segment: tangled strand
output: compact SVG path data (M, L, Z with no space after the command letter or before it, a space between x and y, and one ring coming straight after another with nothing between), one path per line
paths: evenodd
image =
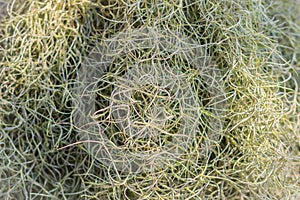
M217 82L217 71L213 71L213 67L201 60L210 60L199 53L199 47L193 47L193 43L185 42L185 46L175 44L176 38L168 38L167 34L158 35L163 32L147 28L114 37L109 44L97 47L86 64L81 69L79 79L83 84L76 88L79 100L75 102L82 101L75 116L75 122L89 131L95 132L83 137L87 140L100 141L87 146L93 154L100 154L98 160L103 161L108 159L120 171L136 171L145 165L152 168L165 162L169 164L170 160L183 154L196 139L197 134L206 139L205 143L209 144L211 139L219 139L222 129L222 123L218 112L211 113L207 111L206 115L212 118L209 122L205 122L205 117L198 114L206 109L198 105L199 97L199 92L206 92L201 90L200 84L190 84L189 82L201 81L200 73L206 73L202 78L208 93L207 100L212 101L213 107L221 109L224 104L224 99L216 98L222 96L222 85ZM166 53L174 54L174 52L180 56L188 58L196 68L183 68L179 65L175 70L165 61L163 57L171 58ZM112 132L110 137L123 138L124 150L111 142L105 132ZM95 128L85 126L93 123L87 116L94 111L96 116L101 118L98 125L94 123ZM130 148L138 149L137 144L142 147L142 151L152 153L138 153L132 159L130 155ZM95 112L96 96L92 94L99 94L101 103L99 111ZM139 52L133 52L141 49L152 50L143 54L152 56L149 58L138 56ZM116 54L120 54L120 52L124 52L126 59L107 68L115 60L123 59L121 54L119 59ZM202 134L199 129L202 122L210 124L209 126L202 124ZM166 150L160 151L162 145L167 146ZM163 135L163 141L158 140ZM209 149L209 146L203 147L203 149ZM99 76L99 83L95 82ZM164 157L170 157L164 161ZM143 164L145 160L149 164ZM128 162L136 164L124 164ZM146 137L146 141L141 141ZM209 105L202 106L211 107Z
M299 127L299 37L300 33L299 10L292 0L266 1L242 1L238 0L224 1L211 0L205 1L168 1L160 0L138 1L69 0L65 1L20 0L12 1L0 1L0 6L5 5L5 12L0 11L0 186L0 199L242 199L299 199ZM110 60L99 58L99 53L104 51ZM155 27L155 33L144 32L150 27ZM90 108L85 106L88 101L94 101ZM99 64L108 66L99 69ZM142 161L135 164L137 157Z

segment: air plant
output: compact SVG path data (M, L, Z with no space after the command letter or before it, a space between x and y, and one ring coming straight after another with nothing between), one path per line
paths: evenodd
M70 0L66 1L20 0L8 1L3 4L6 12L0 12L0 166L0 199L296 199L300 197L299 172L299 87L300 23L298 2L288 0L268 1L215 0L201 1L168 1L160 0L138 1Z

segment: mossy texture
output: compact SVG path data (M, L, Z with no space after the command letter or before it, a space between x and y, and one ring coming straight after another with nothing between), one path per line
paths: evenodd
M300 199L300 161L298 148L300 144L299 86L300 80L300 2L289 0L270 1L266 0L210 0L204 1L176 0L172 1L156 0L141 1L137 0L55 0L51 1L41 0L0 1L0 199L229 199ZM83 109L89 92L93 92L93 113ZM91 76L92 67L102 65L101 61L107 65L101 76ZM138 156L143 162L138 163L139 169L133 170L131 164ZM94 132L87 128L92 122L104 133ZM150 26L162 35L156 34L135 30L149 30ZM151 159L163 152L168 159ZM118 166L120 156L127 160ZM114 151L107 151L105 142L110 142L109 148ZM144 73L149 78L140 79ZM102 152L102 157L96 156L97 152ZM123 152L132 155L125 158ZM151 157L143 160L145 154ZM80 77L89 76L89 80Z

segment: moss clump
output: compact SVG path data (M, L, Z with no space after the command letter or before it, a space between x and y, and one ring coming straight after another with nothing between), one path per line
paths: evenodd
M7 13L2 14L0 28L0 184L0 199L77 199L219 199L257 199L261 198L282 199L297 199L299 195L299 153L297 149L299 142L299 58L300 52L299 39L300 33L299 10L292 0L264 1L243 1L239 0L221 1L216 0L202 1L165 1L158 0L140 1L88 1L74 0L64 1L19 0L5 2ZM74 92L74 88L84 83L78 82L79 72L90 70L85 63L89 54L102 44L118 34L148 27L154 27L177 35L184 35L196 42L203 53L205 59L211 60L210 65L204 65L209 69L216 69L211 85L204 82L189 61L188 53L177 56L176 49L147 49L143 48L127 49L126 53L115 52L113 60L105 74L106 79L99 77L94 77L99 87L94 89L100 104L101 98L108 101L103 108L109 108L109 94L102 96L108 92L110 87L113 94L114 81L124 77L123 72L133 65L143 61L155 68L152 62L154 58L187 75L198 102L192 109L197 110L198 117L191 115L193 120L201 122L191 143L174 162L165 162L162 169L134 171L123 171L99 161L85 145L100 141L82 141L82 126L78 127L76 116L80 102ZM219 99L218 95L212 96L207 92L210 85L222 87L221 102L227 102L221 107L214 107L214 99ZM219 137L211 137L211 118L221 122L223 128L214 132ZM107 136L114 144L118 144L112 137L119 138L122 130L110 128ZM132 144L144 146L130 151L156 151L145 147L145 137ZM86 119L92 118L97 122L102 120L100 112L87 114ZM180 111L180 104L176 104L176 109ZM126 140L119 144L123 148Z

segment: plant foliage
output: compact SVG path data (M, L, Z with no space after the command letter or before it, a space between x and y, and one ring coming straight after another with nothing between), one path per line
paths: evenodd
M223 0L176 0L172 1L160 0L109 0L13 0L0 1L0 199L296 199L300 198L299 118L300 26L300 2L289 0ZM150 26L162 35L145 32L137 36L135 30L148 30ZM111 57L105 67L96 68L104 71L95 74L93 68L107 62L107 56ZM92 108L85 107L92 101ZM124 32L128 35L120 37Z

